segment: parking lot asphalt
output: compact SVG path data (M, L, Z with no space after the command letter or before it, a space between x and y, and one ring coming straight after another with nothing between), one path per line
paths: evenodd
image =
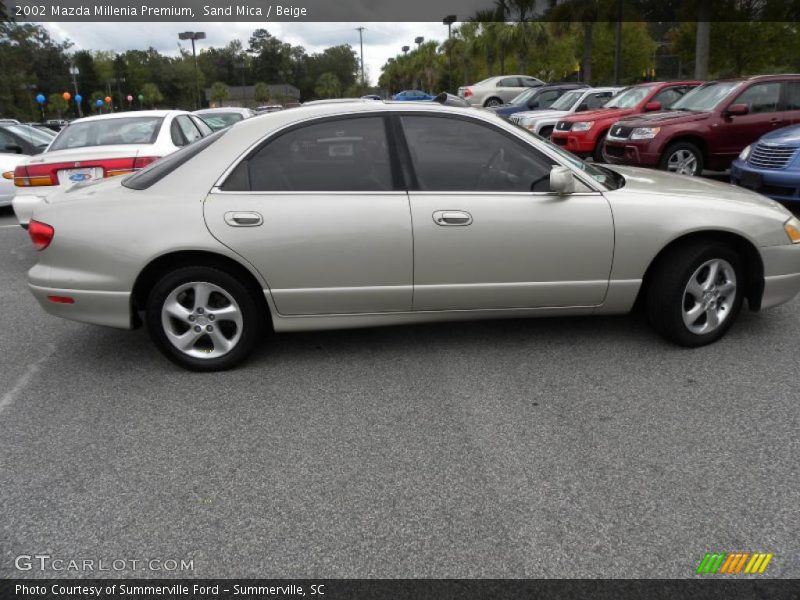
M170 576L163 571L76 572L16 571L13 563L18 555L47 554L57 559L193 560L195 577L691 577L706 551L775 553L765 576L800 577L800 443L800 382L797 378L800 300L760 314L745 312L726 338L709 347L688 351L659 340L639 317L498 321L280 335L264 345L241 369L219 374L192 374L173 366L154 349L144 331L127 332L64 321L45 314L26 290L25 272L36 261L34 249L7 209L0 212L0 560L0 577L105 576Z

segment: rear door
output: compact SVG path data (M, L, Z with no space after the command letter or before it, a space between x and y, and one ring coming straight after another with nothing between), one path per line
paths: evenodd
M504 103L508 103L515 97L530 86L523 86L519 78L517 77L504 77L497 82L496 87L496 95L501 98Z
M411 218L408 199L388 139L386 118L376 114L320 119L304 123L269 138L237 165L219 188L215 186L204 206L205 221L212 234L255 266L269 284L278 312L285 315L367 313L411 310L413 277Z

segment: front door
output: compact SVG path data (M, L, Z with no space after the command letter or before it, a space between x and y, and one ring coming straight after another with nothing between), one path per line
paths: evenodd
M368 313L411 310L412 296L412 234L408 198L391 164L385 118L372 115L319 120L294 128L269 140L239 164L218 190L214 189L203 206L207 226L214 236L253 264L267 281L279 313L287 315Z
M549 192L549 173L554 161L508 132L487 123L453 115L403 115L401 121L418 188L409 192L414 230L414 310L452 310L592 306L600 305L605 297L613 255L614 233L611 210L603 195L584 189L583 193L561 196Z

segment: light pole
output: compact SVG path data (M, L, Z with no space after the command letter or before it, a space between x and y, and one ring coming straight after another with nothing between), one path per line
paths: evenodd
M448 65L448 92L452 93L453 90L452 85L452 70L451 47L451 31L452 25L456 20L456 15L448 15L442 20L443 24L447 25L448 29L448 45L447 49Z
M241 70L241 97L242 107L244 108L246 103L245 96L245 74L246 64L243 59L242 61L237 63L235 66Z
M361 82L362 92L363 92L365 78L364 77L364 67L363 44L363 31L367 28L360 26L355 29L359 32L360 44Z
M195 82L196 86L195 105L196 109L200 108L200 98L199 75L195 44L196 40L206 39L206 32L197 32L187 31L178 34L179 40L191 40L192 44L192 52L194 61L195 73Z
M79 118L82 117L82 110L81 103L77 99L81 97L78 90L77 77L80 73L79 69L76 65L69 66L69 72L72 77L76 102L78 108L78 112Z

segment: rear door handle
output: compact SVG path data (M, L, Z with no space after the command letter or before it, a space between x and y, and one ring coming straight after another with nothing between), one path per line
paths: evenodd
M233 227L252 227L259 226L263 223L263 219L262 215L256 212L227 212L224 216L225 223Z
M465 211L447 210L445 211L437 211L433 213L432 217L435 223L440 226L469 226L473 221L472 215Z

